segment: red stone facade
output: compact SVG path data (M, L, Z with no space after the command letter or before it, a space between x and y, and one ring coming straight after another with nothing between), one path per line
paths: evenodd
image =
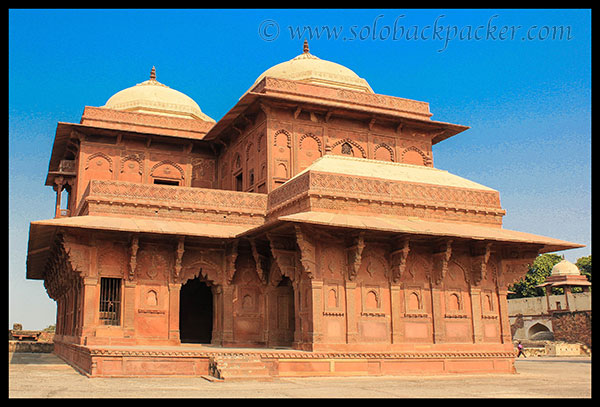
M282 79L264 77L218 123L87 106L79 124L59 123L46 184L57 190L57 218L31 223L27 270L28 278L43 279L49 296L58 302L55 352L91 376L208 374L215 354L233 348L262 349L261 358L273 376L306 375L483 372L512 372L514 356L506 302L507 286L522 276L538 253L573 247L577 244L501 229L503 211L497 191L449 183L423 181L422 177L447 176L433 167L432 146L468 127L433 121L427 103ZM384 173L364 177L310 166L323 156L341 156L339 163L374 168L386 162L389 170L425 174L419 179L392 179ZM68 190L68 205L60 201L61 191Z

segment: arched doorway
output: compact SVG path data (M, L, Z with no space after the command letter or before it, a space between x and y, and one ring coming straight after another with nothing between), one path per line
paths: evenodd
M200 278L189 279L181 288L180 295L180 308L179 317L180 337L181 343L211 343L213 324L213 296L211 288L207 283Z
M538 322L529 328L528 333L528 339L537 340L550 340L554 339L554 335L549 328L542 324Z

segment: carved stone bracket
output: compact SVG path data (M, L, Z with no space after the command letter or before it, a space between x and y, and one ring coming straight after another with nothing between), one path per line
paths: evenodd
M480 245L472 248L471 268L472 274L472 281L474 285L479 285L482 280L486 279L487 273L487 264L489 260L491 252L491 242L487 242L484 246Z
M392 279L393 283L398 283L402 277L406 269L408 255L410 250L409 243L409 237L404 237L406 238L399 239L396 245L397 249L393 250L390 254L390 261L392 272Z
M50 298L57 300L73 286L80 283L83 270L79 269L78 263L83 264L76 259L82 259L85 255L79 249L69 245L69 243L63 240L63 236L59 234L56 239L49 259L45 267L44 278L44 286Z
M275 265L279 268L281 275L288 277L292 282L296 281L296 273L297 251L292 249L291 248L292 244L286 241L286 239L279 236L274 236L270 234L266 234L269 240L271 251Z
M176 282L179 279L182 268L182 260L184 252L184 239L185 239L182 235L178 240L176 252L175 264L174 269L174 276Z
M134 235L131 240L130 244L129 253L130 258L129 261L128 275L127 277L130 282L134 279L137 262L137 254L139 247L139 240L137 235Z
M238 240L234 240L231 245L227 249L225 260L225 269L226 283L231 284L236 271L235 266L236 261L238 254Z
M505 259L501 260L500 265L500 271L498 277L498 285L501 287L507 287L515 283L521 279L528 271L530 263L533 263L533 259L517 258L519 259Z
M261 282L266 285L267 283L267 277L269 270L268 257L260 253L255 239L249 239L251 247L253 257L255 261L256 267L256 272Z
M364 249L365 245L364 238L364 232L360 232L354 240L352 245L346 249L347 259L348 272L348 276L349 280L354 281L359 270L361 265L362 257L362 253Z
M315 245L309 237L307 232L301 225L295 224L294 226L296 234L296 240L297 244L300 249L300 261L302 265L304 271L311 280L315 277L316 267L316 258Z
M440 248L433 253L433 270L432 276L435 284L440 284L444 279L448 270L448 263L450 260L452 253L452 239L448 239L442 243Z

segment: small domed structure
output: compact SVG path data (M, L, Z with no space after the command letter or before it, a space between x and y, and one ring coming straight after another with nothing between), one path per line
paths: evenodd
M549 295L551 294L552 288L564 287L566 310L569 310L569 302L567 294L567 288L580 287L582 288L583 292L586 292L591 284L587 279L585 275L582 275L578 267L574 264L564 259L552 267L551 275L547 277L545 282L536 286L537 287L542 287L546 290L547 306L549 311L550 309Z
M215 120L203 113L197 103L188 96L157 81L155 67L153 67L150 75L150 79L131 87L125 89L118 92L108 99L104 107L119 110L127 111L197 119L214 123Z
M295 80L308 83L328 86L345 89L361 91L369 93L374 93L370 86L365 79L361 78L352 70L342 65L319 58L309 52L308 42L305 39L303 53L288 61L283 62L268 69L258 77L253 86L259 82L265 77L270 77Z
M581 274L580 271L576 265L564 259L558 263L553 267L551 272L551 276L567 276L571 275L571 276L575 275L576 276Z

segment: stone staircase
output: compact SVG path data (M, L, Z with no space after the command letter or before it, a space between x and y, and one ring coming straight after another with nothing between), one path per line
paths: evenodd
M216 355L211 358L209 364L209 373L212 378L221 381L241 381L245 380L262 381L270 381L273 379L266 365L264 364L259 355L243 354L241 355Z

